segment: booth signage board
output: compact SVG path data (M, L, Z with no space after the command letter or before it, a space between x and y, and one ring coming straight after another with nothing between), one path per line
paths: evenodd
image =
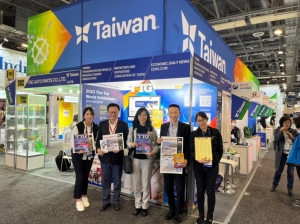
M62 72L54 73L45 75L33 76L18 78L17 81L17 87L20 88L34 88L41 87L54 86L67 85L80 84L80 70L73 70L75 71Z
M166 55L133 59L124 60L108 62L94 64L88 65L83 66L82 71L82 83L88 83L111 82L118 82L129 81L159 79L170 79L186 77L190 77L190 60L189 53L179 53L181 54Z
M253 91L252 96L252 102L255 102L261 105L263 105L263 95L264 95L263 91Z
M7 69L5 72L5 87L6 97L8 105L15 105L16 91L16 69Z
M242 120L245 114L250 106L252 99L252 83L244 82L233 82L232 85L231 91L232 95L232 108L231 119L238 120Z
M199 80L212 85L216 87L225 91L230 92L231 90L231 79L223 73L214 67L202 58L196 54L194 54L193 69L193 77Z
M266 107L264 104L261 108L261 110L259 112L258 116L261 117L262 117L264 113L263 112L265 111Z
M233 52L195 7L187 0L178 1L170 0L166 0L166 46L165 44L166 54L170 54L182 52L190 52L192 58L196 54L198 55L215 68L228 76L231 81L240 82L244 81L253 83L252 89L258 89L260 83L247 67Z
M248 116L250 118L257 118L258 115L262 107L263 106L257 103L252 101L250 106L248 110L249 111Z
M77 68L83 65L101 62L119 60L131 58L161 55L164 53L164 1L158 0L146 1L132 0L126 1L112 0L106 1L91 0L87 1L82 1L31 17L28 21L28 32L29 36L28 45L28 75L46 74L64 70ZM70 20L70 15L74 15Z
M256 136L257 134L260 138L260 146L265 148L267 145L267 140L266 133L264 132L256 132Z

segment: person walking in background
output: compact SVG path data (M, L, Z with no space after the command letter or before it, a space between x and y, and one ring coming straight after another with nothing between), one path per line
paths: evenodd
M270 124L273 128L274 130L276 123L276 113L274 113L276 112L272 113L272 115L270 119Z
M294 118L293 120L296 127L298 131L298 134L296 138L299 138L300 136L299 137L300 129L300 117L296 117L298 118ZM292 204L293 206L300 207L300 198L297 198L296 200L295 198ZM296 169L297 169L297 173L300 180L300 166L297 166ZM296 142L296 139L295 140Z
M122 175L123 163L123 158L124 150L120 150L118 147L111 152L107 153L100 148L100 140L103 140L103 135L108 135L112 134L123 133L124 148L128 148L126 144L128 133L128 127L127 123L118 119L120 109L119 105L114 103L110 103L107 107L107 112L109 119L104 121L100 122L99 126L98 137L96 142L97 152L101 163L102 175L102 204L100 208L101 211L105 211L110 205L110 192L112 180L114 184L114 189L113 206L115 211L120 211L120 204L121 180Z
M72 160L76 175L74 191L74 197L76 200L76 207L78 211L83 211L90 205L87 197L88 181L88 175L90 171L93 161L95 154L95 145L90 143L90 148L92 149L92 153L88 153L81 150L77 153L72 153ZM94 114L94 110L90 107L86 107L83 111L83 120L74 126L71 140L71 144L74 150L74 135L81 134L92 134L92 138L96 139L95 138L98 131L98 125L93 122Z
M174 223L179 223L182 221L181 216L183 212L184 206L185 179L185 169L183 169L182 174L163 174L164 180L165 191L168 197L169 211L165 216L165 220L169 220L173 219ZM161 137L156 140L160 145L163 140L162 136L179 137L183 137L183 145L184 161L183 168L185 168L188 164L190 156L189 148L190 126L186 124L181 122L178 120L180 115L180 109L179 105L175 104L170 104L168 110L168 114L170 122L161 125L160 135ZM174 181L176 186L177 196L177 203L175 203L174 186Z
M288 155L296 135L297 135L297 131L291 128L291 121L290 117L286 116L282 116L279 121L280 127L276 128L274 132L274 139L275 161L275 169L276 171L274 175L272 186L270 190L271 192L275 191L281 178L281 175L283 171L286 164L287 157ZM287 185L288 195L291 196L293 195L294 171L294 166L288 165L287 165Z
M149 113L146 108L139 108L135 115L133 122L132 121L133 126L129 130L129 134L127 140L127 146L130 147L130 154L133 155L133 163L132 161L133 169L134 180L135 192L134 194L135 198L135 210L132 214L136 216L142 212L143 217L147 216L147 210L149 206L150 193L152 172L153 156L157 153L158 149L157 140L157 135L156 131L153 127L151 122ZM150 141L150 153L142 154L137 154L136 149L139 146L136 140L137 138L137 134L145 134L149 135Z
M190 152L191 158L194 162L194 173L196 181L197 191L197 199L198 203L199 217L197 220L197 224L203 224L201 223L209 224L213 223L213 216L215 205L216 200L215 193L215 188L216 178L218 174L219 170L219 163L222 157L223 153L223 142L222 137L218 129L213 128L207 125L208 119L206 113L202 112L198 112L196 115L196 121L198 125L198 129L192 132L190 136ZM212 162L208 158L204 158L201 160L196 160L195 153L195 137L211 137L212 155ZM207 215L204 223L204 213L205 191L207 195Z

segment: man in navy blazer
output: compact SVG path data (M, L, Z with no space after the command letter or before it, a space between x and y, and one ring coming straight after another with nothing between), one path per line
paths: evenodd
M184 202L185 180L185 169L183 169L183 174L164 174L164 184L166 193L168 197L169 211L165 216L165 220L169 220L173 219L173 223L179 223L182 221L181 217L184 207ZM183 137L183 143L184 163L183 167L187 167L190 156L189 143L189 138L191 130L189 125L178 121L180 114L180 109L179 105L175 104L170 104L168 110L168 115L170 119L170 122L161 125L160 136L157 141L159 145L162 141L162 136L179 137ZM174 180L176 185L177 195L177 202L175 205L174 186Z
M123 155L124 151L117 148L112 152L105 153L100 147L100 140L102 140L104 135L108 135L112 134L123 133L124 148L127 148L126 144L128 133L128 124L125 122L118 119L120 108L118 104L112 103L107 106L107 113L110 119L100 122L99 126L98 135L96 143L97 151L101 163L102 175L102 204L100 210L103 211L107 209L110 205L110 196L111 182L113 179L114 185L114 189L113 206L115 211L120 210L120 202L121 182L123 163Z

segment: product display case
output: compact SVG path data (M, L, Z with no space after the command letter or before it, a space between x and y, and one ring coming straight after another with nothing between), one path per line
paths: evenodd
M45 138L46 120L46 96L40 95L17 95L17 106L7 106L6 121L6 136L5 159L6 166L12 167L23 170L30 170L44 167L45 162L44 147L43 143Z

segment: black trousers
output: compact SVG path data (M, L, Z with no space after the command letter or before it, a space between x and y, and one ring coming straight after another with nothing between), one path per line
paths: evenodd
M198 205L199 215L204 215L205 192L206 192L208 201L207 205L208 203L207 218L212 219L215 206L215 200L216 202L215 193L215 188L216 178L218 174L219 170L219 166L208 168L204 167L200 164L197 164L197 162L195 162L194 167L194 175L196 180L197 192L197 199Z
M181 215L184 209L184 205L185 199L184 201L185 183L185 174L183 171L183 174L164 174L164 180L165 192L168 198L169 209L179 215L180 213ZM177 203L175 204L174 186L174 182L175 183L177 194Z
M74 191L74 198L76 199L80 199L82 196L87 194L88 184L88 176L92 165L93 159L89 160L82 160L82 158L79 158L75 156L74 157L72 153L72 160L75 171L76 177Z

